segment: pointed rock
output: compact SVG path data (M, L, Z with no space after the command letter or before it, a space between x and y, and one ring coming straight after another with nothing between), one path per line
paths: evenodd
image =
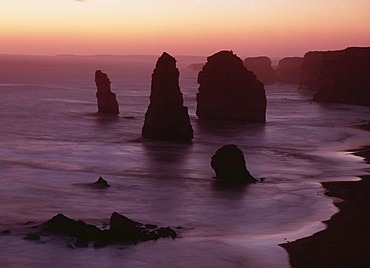
M187 107L183 106L183 97L179 85L179 72L176 66L176 59L165 52L159 57L152 75L150 102L148 109L145 115L145 120L142 132L142 137L160 140L169 140L190 141L193 137L193 132L188 113Z

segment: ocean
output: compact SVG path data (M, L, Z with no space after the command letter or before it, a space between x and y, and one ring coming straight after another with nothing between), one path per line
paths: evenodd
M177 56L181 88L194 131L194 140L190 143L181 143L146 140L141 138L141 131L149 101L151 77L157 56L98 56L94 57L64 56L30 56L0 55L0 232L10 230L11 234L0 234L0 267L289 267L288 255L278 244L306 237L326 227L322 222L337 212L332 199L326 196L320 182L329 181L357 180L359 176L370 171L360 157L353 156L350 152L369 143L368 133L352 126L364 124L370 117L370 107L335 104L314 103L307 93L297 92L298 85L280 84L266 85L267 105L267 122L263 124L235 122L201 122L196 117L197 72L185 67L192 63L205 62L203 57ZM73 249L67 247L69 239L47 236L36 242L22 239L36 226L59 213L100 227L106 225L114 211L140 222L180 228L176 239L163 239L131 245L110 246L100 249L89 248ZM258 178L265 178L264 182L233 188L225 188L216 184L210 160L217 149L226 144L235 144L244 151L249 173ZM107 73L120 106L119 118L98 117L94 73L98 68ZM87 185L95 182L101 175L112 186L105 189L93 189Z

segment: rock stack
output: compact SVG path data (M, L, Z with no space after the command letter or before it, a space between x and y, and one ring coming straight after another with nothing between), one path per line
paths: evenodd
M145 120L141 135L146 138L161 140L167 140L190 141L193 137L193 130L190 121L187 108L183 106L183 97L179 85L179 72L176 66L176 60L165 51L158 60L152 76L150 103L147 111L145 115Z
M287 57L280 60L279 63L278 67L276 71L277 80L282 83L291 83L298 84L300 80L300 71L303 60L303 58L301 57Z
M233 120L255 122L265 122L266 100L264 85L256 77L252 72L247 70L243 64L243 61L231 51L221 51L207 58L207 62L198 76L199 90L197 94L197 109L196 114L200 119L223 120Z
M246 167L246 164L243 152L235 145L231 144L230 145L226 145L218 149L212 157L211 162L211 166L215 171L217 179L222 182L228 182L233 183L237 182L254 183L258 181L249 173Z
M100 70L95 71L95 80L97 88L96 97L97 97L98 107L98 113L101 114L113 115L115 116L119 114L119 108L115 93L111 92L110 85L111 83L107 75Z
M275 72L273 68L272 69L272 64L271 59L265 56L260 56L262 57L249 57L244 60L244 66L255 74L258 80L265 84L270 84L275 82Z

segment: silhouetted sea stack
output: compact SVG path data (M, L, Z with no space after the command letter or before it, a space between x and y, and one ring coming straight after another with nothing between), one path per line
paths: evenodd
M300 80L300 72L303 59L302 57L287 57L280 60L279 63L278 67L276 71L276 76L278 81L284 83L294 83L298 84Z
M200 119L221 120L234 120L254 122L265 122L266 102L265 90L263 83L259 81L253 73L245 68L242 60L231 51L221 51L207 58L207 62L198 76L199 90L197 94L197 109L196 114Z
M152 76L150 103L147 111L145 115L145 120L142 132L142 137L153 139L160 140L191 141L193 138L193 130L190 121L187 107L183 107L183 99L179 84L179 72L176 66L176 60L165 51L158 60Z
M246 164L243 152L235 145L231 144L230 145L226 145L218 149L212 157L211 162L211 166L215 171L217 179L222 182L235 183L254 183L258 181L249 173L246 167Z
M361 105L370 106L370 47L366 48L356 48L354 47L345 49L346 50L326 52L322 54L321 71L319 78L319 84L317 93L314 96L313 100L320 102L331 102Z
M275 82L275 72L271 65L272 64L270 58L269 58L265 56L260 56L262 57L249 57L244 60L244 66L255 74L258 80L265 84L270 84Z
M115 116L119 114L119 108L115 93L111 92L110 85L111 83L107 75L100 70L95 71L95 80L97 88L96 97L97 97L98 107L98 113L100 114L115 115Z

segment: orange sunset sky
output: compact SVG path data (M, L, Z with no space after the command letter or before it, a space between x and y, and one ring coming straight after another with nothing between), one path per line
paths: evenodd
M253 56L266 55L271 57L294 56L303 56L308 50L327 50L342 49L349 46L370 46L370 0L191 0L27 0L0 0L0 54L32 54L36 55L79 54L89 55L100 54L160 54L163 50L175 55L210 55L222 49L232 50L241 56Z

